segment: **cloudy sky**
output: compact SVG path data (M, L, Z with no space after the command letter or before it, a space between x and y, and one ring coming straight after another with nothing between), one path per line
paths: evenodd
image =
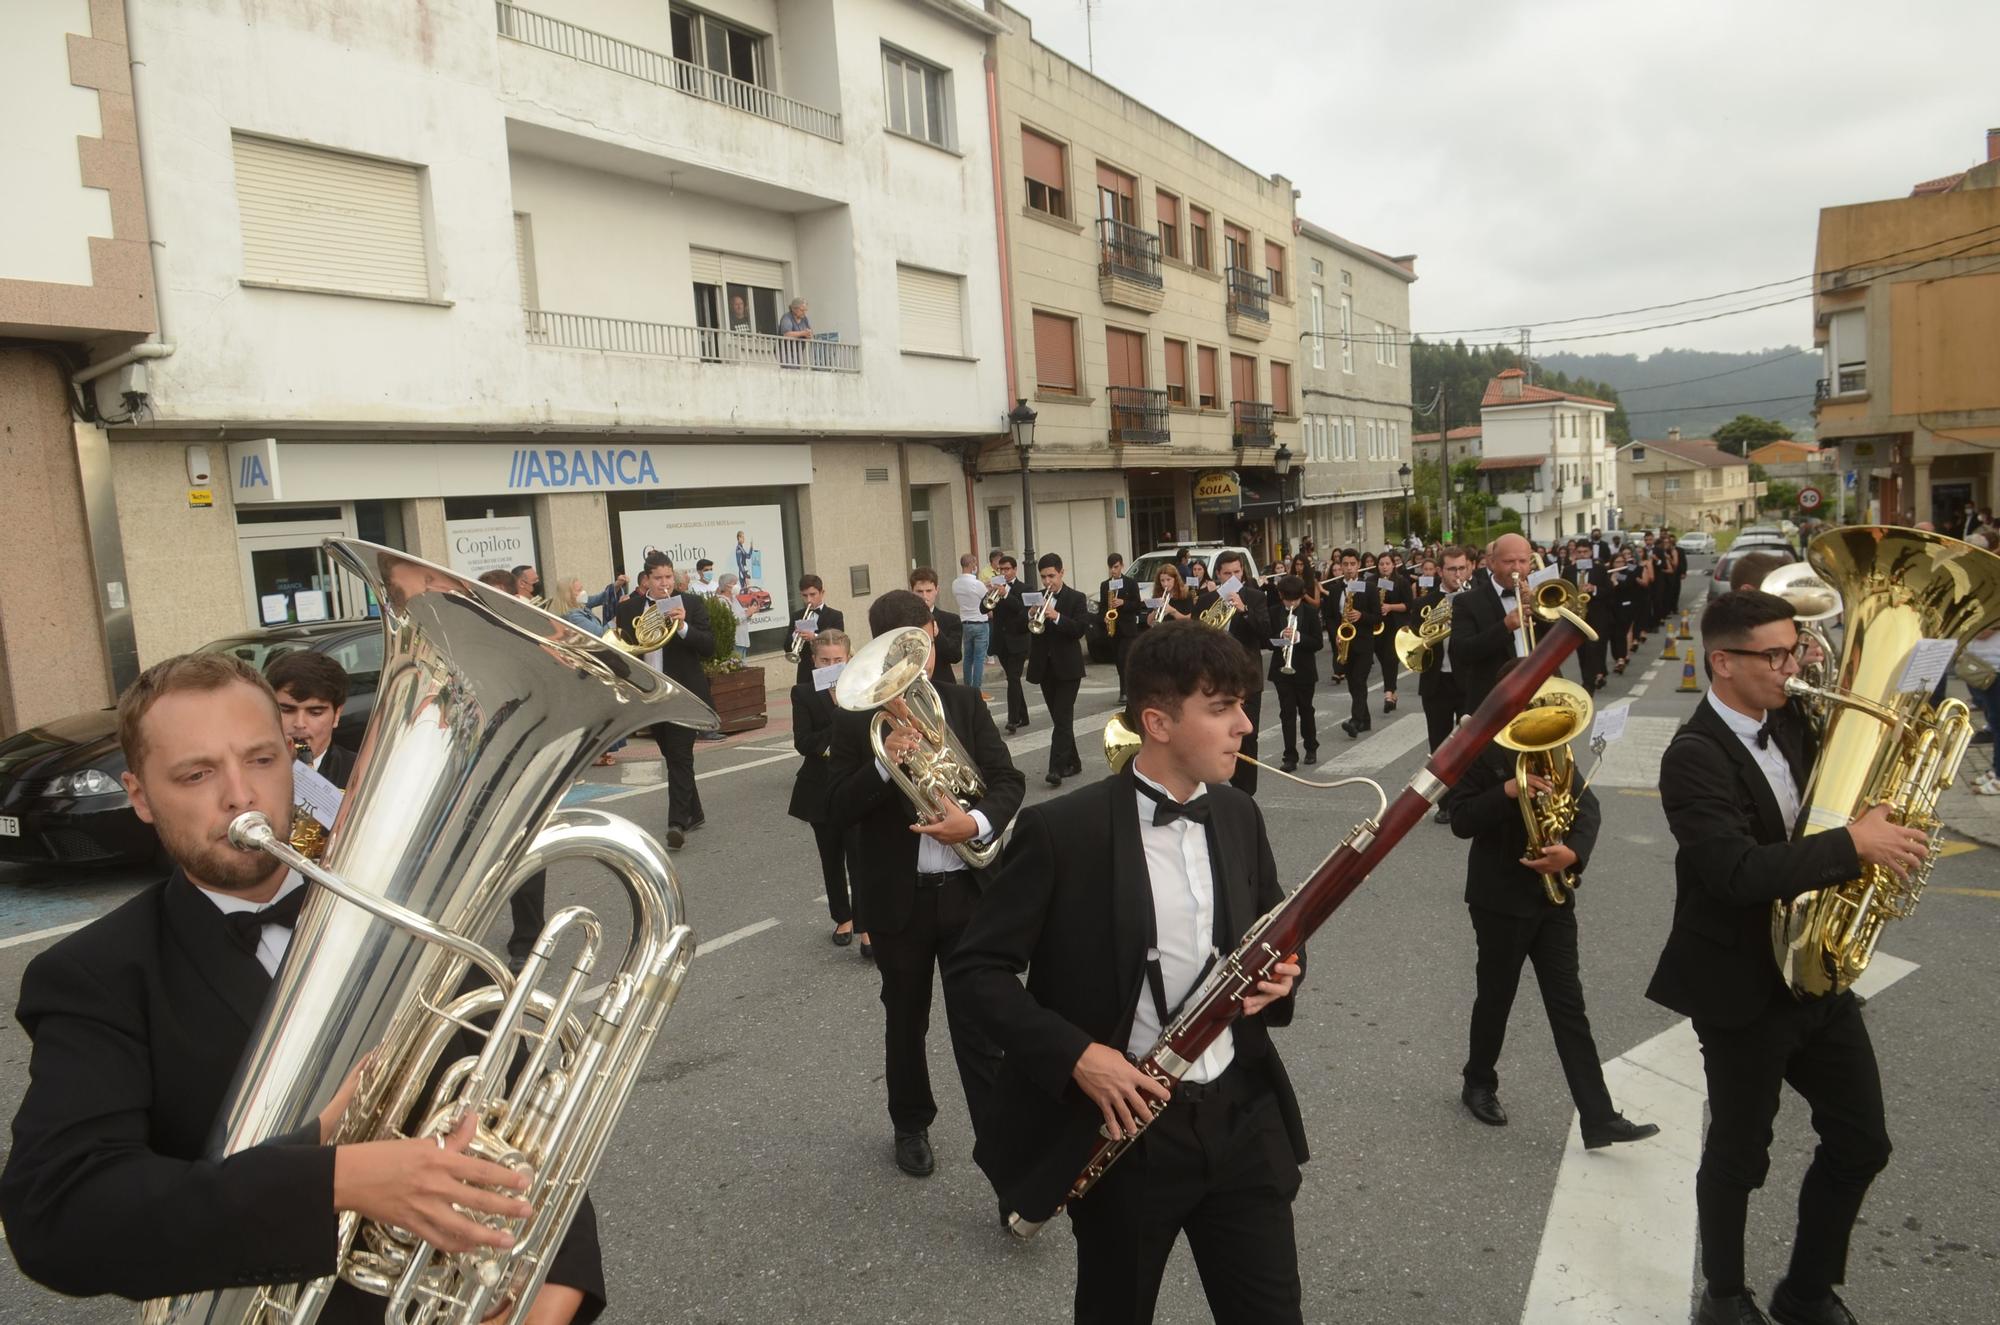
M1670 5L1608 0L1375 0L1093 0L1096 73L1261 172L1285 174L1302 192L1299 214L1378 250L1419 255L1412 317L1420 334L1548 321L1667 303L1785 279L1793 284L1687 309L1536 330L1537 348L1645 354L1665 346L1734 351L1810 343L1809 300L1674 328L1627 329L1799 294L1811 269L1818 208L1906 195L1914 182L1964 169L1985 157L1985 129L2000 125L2000 2L1977 0L1853 3L1848 0L1698 0ZM1031 18L1036 39L1079 64L1086 63L1084 0L1009 0ZM1558 342L1558 337L1613 330L1628 333ZM1488 331L1467 340L1515 339Z

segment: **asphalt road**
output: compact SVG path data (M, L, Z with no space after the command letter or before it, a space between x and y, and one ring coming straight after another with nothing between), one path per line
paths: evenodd
M616 1319L700 1322L796 1321L969 1322L1067 1319L1074 1258L1062 1220L1025 1246L998 1231L989 1191L970 1161L970 1136L938 1013L931 1060L943 1112L932 1132L941 1167L926 1181L896 1171L883 1101L878 981L853 948L834 948L808 831L782 814L796 762L777 727L697 752L708 824L677 857L693 923L707 942L634 1095L595 1187ZM1457 1100L1472 982L1473 939L1461 899L1464 845L1426 821L1317 937L1298 1021L1278 1041L1301 1097L1314 1150L1296 1207L1308 1320L1350 1322L1521 1321L1574 1120L1538 997L1525 981L1500 1070L1512 1126L1489 1130L1468 1118ZM1968 846L1940 862L1920 914L1890 928L1882 949L1918 965L1868 1006L1897 1149L1857 1228L1847 1299L1864 1321L1985 1322L2000 1316L2000 1108L1992 1065L1999 1017L1984 963L2000 943L2000 906L1988 850ZM1652 787L1659 744L1700 696L1676 693L1679 664L1653 666L1658 640L1598 701L1632 700L1632 722L1599 775L1606 825L1582 898L1584 980L1600 1056L1609 1060L1673 1027L1677 1019L1642 996L1672 909L1671 842ZM1373 800L1265 779L1260 793L1283 877L1301 880ZM1765 1292L1784 1270L1795 1192L1813 1140L1801 1101L1789 1096L1779 1117L1770 1183L1751 1208L1751 1283ZM0 939L87 918L134 890L133 880L61 878L0 874ZM1398 789L1423 756L1422 717L1410 683L1400 712L1354 743L1335 727L1347 701L1321 687L1322 751ZM0 1323L126 1321L127 1303L63 1300L21 1280L10 1261L0 1264ZM607 770L599 805L662 831L665 809L654 763ZM578 865L557 870L550 901L592 904L620 932L626 909L607 880ZM1159 1321L1205 1321L1206 1305L1183 1247L1170 1265ZM1099 775L1095 738L1113 698L1108 669L1092 668L1077 718L1091 778ZM28 1043L10 1019L0 1029L0 1108L10 1115L25 1085ZM1034 725L1010 742L1040 800L1048 729L1038 705ZM1687 1298L1603 1308L1592 1320L1687 1320ZM13 989L42 940L0 947L0 988ZM1674 1200L1634 1178L1631 1201ZM1586 1162L1624 1164L1617 1149Z

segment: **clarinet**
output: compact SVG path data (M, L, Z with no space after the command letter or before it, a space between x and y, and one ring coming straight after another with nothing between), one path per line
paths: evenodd
M1243 1002L1279 963L1290 960L1461 776L1498 731L1523 710L1538 689L1593 632L1567 608L1559 609L1532 653L1500 679L1476 712L1464 720L1390 805L1378 784L1362 777L1382 799L1377 815L1358 824L1300 887L1252 925L1235 950L1219 963L1137 1067L1170 1091L1241 1012ZM1168 1104L1153 1099L1133 1130L1116 1141L1107 1138L1097 1105L1083 1099L1057 1142L1057 1150L1002 1199L1009 1205L1008 1228L1017 1238L1029 1239L1068 1202L1082 1198Z

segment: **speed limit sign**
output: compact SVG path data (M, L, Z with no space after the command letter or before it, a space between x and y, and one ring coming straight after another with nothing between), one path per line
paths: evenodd
M1806 511L1811 511L1816 509L1820 506L1823 499L1821 491L1817 487L1806 486L1799 491L1797 500L1800 508Z

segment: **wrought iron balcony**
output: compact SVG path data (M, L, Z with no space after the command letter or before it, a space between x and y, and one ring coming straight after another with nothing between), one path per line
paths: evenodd
M1115 444L1142 444L1167 443L1170 439L1166 393L1160 389L1113 386L1107 389L1111 413L1110 441Z
M1100 275L1118 277L1156 287L1163 285L1160 267L1160 245L1157 235L1116 219L1099 218L1096 223L1100 255Z
M1246 401L1235 401L1232 405L1236 439L1240 444L1261 446L1270 445L1274 437L1273 424L1273 405L1269 403Z
M1232 313L1268 322L1269 318L1269 283L1266 278L1237 267L1229 267L1226 273L1228 292L1228 310Z
M1815 381L1814 401L1823 401L1829 397L1831 384L1829 378L1820 378Z
M771 368L846 373L860 372L860 345L840 342L829 333L806 339L530 309L524 311L527 340L531 345L661 357L702 363L751 365Z
M495 0L500 36L724 106L840 143L843 136L841 116L694 63L523 8L503 0Z

